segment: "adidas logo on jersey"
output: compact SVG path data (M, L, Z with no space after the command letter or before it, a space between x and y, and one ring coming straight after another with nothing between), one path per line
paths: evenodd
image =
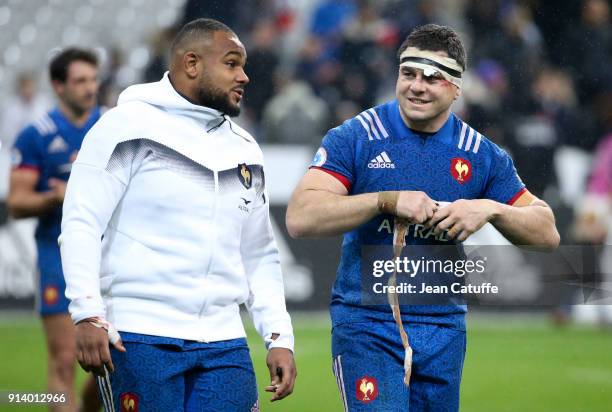
M389 157L386 152L382 151L384 152L381 153L373 159L368 163L368 168L385 168L394 169L395 165Z
M53 153L64 152L68 150L68 145L65 141L61 136L58 135L54 137L54 138L51 142L48 148L48 153Z

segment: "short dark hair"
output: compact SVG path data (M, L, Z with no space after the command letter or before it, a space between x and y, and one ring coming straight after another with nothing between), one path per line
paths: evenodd
M64 50L55 56L51 61L49 67L50 80L65 83L68 75L68 69L71 63L78 61L82 61L90 64L98 68L98 58L94 52L84 49L72 47Z
M460 66L465 70L467 57L464 47L460 38L456 31L449 27L435 24L426 24L416 28L409 34L400 47L397 55L398 59L405 50L409 47L414 47L421 50L434 51L443 51L447 53L449 57L455 59Z
M171 46L171 52L173 53L185 44L194 40L209 36L214 32L219 31L234 33L228 26L217 20L209 18L199 18L186 23L177 34Z

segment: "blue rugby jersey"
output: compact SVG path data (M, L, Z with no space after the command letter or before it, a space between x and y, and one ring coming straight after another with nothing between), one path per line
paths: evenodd
M347 187L349 195L392 190L423 191L434 200L450 202L460 199L490 199L511 205L526 189L518 175L511 159L507 153L453 114L436 134L415 132L406 126L401 117L398 102L394 101L369 109L328 132L311 165L332 174ZM332 292L331 313L333 325L374 320L392 320L391 311L387 305L365 306L361 304L361 272L360 261L362 245L392 245L393 216L379 215L368 222L344 235L341 258ZM433 323L464 330L466 306L462 305L401 305L402 317L405 322ZM453 245L444 234L436 237L421 227L410 225L406 238L407 245Z
M73 124L56 108L35 121L21 132L15 142L12 155L12 168L30 168L36 170L41 174L35 190L42 192L49 190L48 179L57 178L67 182L72 164L87 132L100 117L100 109L96 108L92 110L89 118L82 127L77 127ZM47 241L52 242L57 249L57 239L60 234L62 211L60 206L46 215L40 217L35 236L38 243Z

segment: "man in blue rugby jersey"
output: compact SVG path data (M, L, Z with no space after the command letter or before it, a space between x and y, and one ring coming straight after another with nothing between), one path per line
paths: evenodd
M333 366L345 409L352 411L456 411L459 407L459 388L465 352L465 305L403 305L399 308L404 329L408 334L413 352L412 374L408 386L404 384L404 348L390 309L387 305L367 306L361 304L361 258L364 245L391 245L395 218L404 218L409 224L405 240L408 245L443 245L461 242L488 222L515 244L554 248L560 243L553 213L547 204L530 193L519 178L509 155L451 112L451 105L460 96L467 57L459 36L450 28L431 24L414 29L398 50L399 66L395 100L367 110L328 132L310 168L294 192L287 211L286 222L290 234L295 237L326 236L344 233L341 259L332 293L331 313ZM440 207L440 202L451 202L445 207Z
M38 255L39 285L36 298L38 309L41 315L48 348L48 391L68 393L69 402L65 405L54 405L55 410L76 411L74 383L76 358L75 329L68 312L68 301L65 296L65 284L57 240L59 236L65 190L71 167L85 135L101 115L96 102L98 83L97 71L98 63L96 55L87 50L69 48L56 55L50 63L49 69L51 82L58 99L58 106L35 121L21 132L15 142L12 154L13 167L10 178L10 187L7 202L9 213L15 218L38 217L39 221L35 234ZM83 395L83 409L95 411L100 408L95 381L92 377L87 383Z

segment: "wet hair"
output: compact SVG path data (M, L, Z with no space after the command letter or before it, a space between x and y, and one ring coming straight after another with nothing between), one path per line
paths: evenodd
M62 83L66 82L68 74L68 69L71 63L78 61L82 61L98 68L98 58L95 53L89 50L71 47L64 50L55 56L51 61L49 65L49 73L51 81L57 81Z
M421 50L434 51L443 51L447 53L449 57L455 59L460 66L465 70L467 57L463 44L458 34L451 27L434 24L427 24L415 28L406 38L399 48L397 55L398 59L405 50L409 47L414 47Z
M195 40L211 36L215 31L221 31L234 34L233 30L218 20L207 18L198 18L200 19L192 20L184 25L177 34L171 46L171 53L173 54Z

